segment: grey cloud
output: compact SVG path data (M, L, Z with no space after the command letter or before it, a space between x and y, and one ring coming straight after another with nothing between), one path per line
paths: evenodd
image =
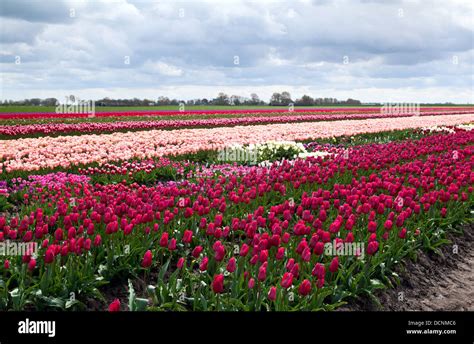
M450 86L472 89L473 47L473 29L463 24L465 12L455 4L448 3L363 1L269 2L232 1L227 4L211 2L175 2L115 1L111 3L87 2L77 6L70 2L53 1L54 7L41 1L2 1L2 23L1 44L0 66L4 80L4 94L22 98L26 88L55 90L100 88L104 89L127 88L131 90L145 88L199 85L215 87L217 93L222 85L256 88L270 85L305 86L324 89L417 88L437 87L448 92ZM22 55L22 66L13 65L11 58L17 55ZM70 6L75 6L77 17L67 17ZM459 64L452 65L453 55L459 56ZM344 55L349 57L349 65L342 64ZM398 16L399 7L404 8L403 17ZM234 65L234 56L238 56L239 64ZM131 63L124 63L127 55Z
M51 0L47 1L37 0L3 0L0 2L1 16L5 17L20 19L32 22L36 22L53 23L70 21L70 11L71 7L67 6L66 2L58 0Z

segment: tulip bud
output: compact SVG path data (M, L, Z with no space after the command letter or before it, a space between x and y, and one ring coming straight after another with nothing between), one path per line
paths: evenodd
M108 308L109 312L116 312L120 311L120 303L119 299L115 299L109 306Z
M144 268L149 268L152 264L152 252L149 250L147 250L142 260L141 266Z
M308 295L311 291L311 284L306 278L301 284L298 290L300 295L304 296Z
M54 252L50 249L49 249L45 252L45 256L44 260L45 264L49 264L53 262L55 257L54 254Z
M215 276L212 283L212 289L216 294L219 293L223 293L224 291L224 275L220 274L219 274Z
M293 274L292 274L288 272L284 273L284 274L280 284L284 289L288 289L293 283Z
M36 265L36 260L33 258L31 258L28 264L28 270L33 271L35 269Z
M226 268L228 272L233 273L236 269L236 261L235 257L231 257L229 261Z
M178 269L182 269L184 265L185 260L182 256L178 261L177 266Z
M339 267L338 257L336 257L331 261L330 266L329 268L330 272L334 273L338 271Z
M276 299L276 287L272 286L269 290L268 295L268 299L271 301L275 301Z

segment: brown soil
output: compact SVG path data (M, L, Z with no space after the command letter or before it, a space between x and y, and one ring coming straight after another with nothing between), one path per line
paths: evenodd
M372 311L376 310L389 311L474 311L474 224L463 229L463 235L449 235L448 239L453 243L442 247L439 254L432 252L428 253L420 251L416 262L406 259L404 267L399 268L398 272L401 282L396 288L379 291L374 295L380 300L381 306L366 298L361 298L339 309L345 311Z

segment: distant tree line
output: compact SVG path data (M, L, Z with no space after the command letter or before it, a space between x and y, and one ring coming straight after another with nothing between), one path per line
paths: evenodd
M235 95L230 96L222 92L219 93L216 98L208 99L207 98L186 100L171 99L167 97L161 96L156 99L140 99L136 98L130 99L117 99L105 98L95 101L95 107L108 106L120 106L127 107L138 106L142 107L151 106L160 106L164 105L173 106L179 106L180 104L191 105L212 105L259 106L265 105L276 106L288 106L292 104L295 106L330 106L345 105L349 106L366 105L372 105L377 106L382 104L380 103L361 104L361 101L350 98L346 100L339 100L335 98L314 98L308 95L304 95L299 98L293 99L288 91L284 91L280 93L274 92L268 102L262 101L256 93L252 93L250 97L246 97ZM45 99L35 98L17 101L9 100L4 100L0 102L1 105L28 106L56 106L59 101L55 98L47 98ZM442 104L424 104L427 105L455 105L447 102Z
M202 98L187 100L171 99L167 97L161 96L156 99L140 99L136 98L130 99L117 99L105 98L95 101L96 107L105 106L139 106L143 107L148 106L173 105L178 106L179 104L192 105L211 105L260 106L264 105L279 106L287 106L291 104L298 106L327 105L361 105L360 100L348 99L344 101L333 98L313 98L305 94L300 98L293 100L289 92L285 91L280 93L275 92L267 103L259 97L256 93L252 93L249 98L237 95L228 95L222 92L212 99ZM34 98L17 101L7 100L1 101L1 105L9 105L42 106L55 106L59 101L55 98L48 98L46 99Z

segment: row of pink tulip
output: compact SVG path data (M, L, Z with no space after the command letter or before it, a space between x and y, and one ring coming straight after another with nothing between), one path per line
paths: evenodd
M473 121L473 114L455 115L394 118L355 120L348 120L333 122L290 123L253 126L243 126L200 129L156 130L96 135L45 137L0 141L0 172L7 171L23 170L30 171L45 168L69 167L75 165L125 160L133 158L143 159L171 155L187 154L205 150L213 150L222 149L236 143L245 144L260 143L270 141L303 140L395 130L399 130L436 125L455 125Z

